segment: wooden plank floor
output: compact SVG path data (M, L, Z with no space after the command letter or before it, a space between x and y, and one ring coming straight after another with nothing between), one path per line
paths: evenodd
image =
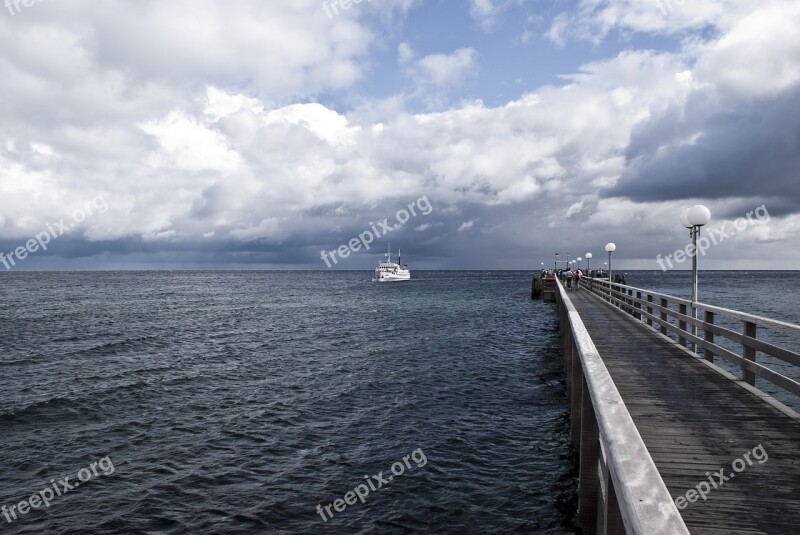
M693 534L730 534L759 533L800 535L800 423L771 406L651 332L628 315L609 305L584 289L569 294L622 396L643 439L673 498L679 498L722 468L726 477L733 473L734 477L709 492L706 499L690 503L680 513ZM739 473L733 472L732 463L761 444L769 458L762 464L756 461Z

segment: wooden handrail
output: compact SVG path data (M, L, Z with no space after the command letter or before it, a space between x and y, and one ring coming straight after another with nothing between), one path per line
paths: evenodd
M758 376L800 397L800 382L755 361L756 352L760 352L795 366L800 366L800 353L776 345L756 338L758 326L800 336L800 325L733 310L612 282L602 279L585 280L583 286L651 327L657 322L661 334L673 333L678 339L678 344L686 348L687 342L696 353L699 347L704 349L706 360L713 361L715 356L719 356L740 367L743 380L755 386L755 377ZM718 325L719 316L742 322L744 331L738 332ZM717 344L716 336L734 342L742 347L742 355L737 354ZM692 308L701 313L697 319L690 312ZM677 305L679 310L672 309L669 305ZM676 321L677 325L669 322L670 317ZM661 303L654 303L656 297Z
M698 301L694 306L700 310L712 312L716 314L730 316L743 321L748 321L756 324L785 332L789 334L800 335L800 325L794 324L760 316L707 304Z
M572 411L572 436L580 453L579 520L584 531L602 533L620 531L614 527L616 519L621 519L626 533L646 535L665 533L683 535L689 532L640 435L604 363L579 315L559 280L557 284L560 317L565 341L565 358Z
M730 316L743 321L749 321L756 324L789 333L790 334L800 335L800 325L748 313L725 308L701 302L692 302L691 300L640 288L625 285L617 283L610 283L614 287L640 292L645 296L651 296L660 298L664 298L671 302L678 304L684 304L690 307L693 306L699 310L709 311L717 314ZM606 287L610 284L607 279L592 278L592 284L599 284ZM588 285L588 280L584 278L581 283Z

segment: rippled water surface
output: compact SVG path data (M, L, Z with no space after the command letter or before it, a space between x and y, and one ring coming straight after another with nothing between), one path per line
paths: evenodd
M51 505L8 522L0 516L5 533L569 533L575 505L573 465L567 444L568 418L556 321L552 305L529 301L529 274L518 272L417 272L412 283L372 285L369 273L296 272L5 273L0 276L0 444L3 448L0 505L10 506L70 475L107 456L114 467L52 501ZM391 466L419 448L400 475L324 523L317 511L365 481L364 475L391 474Z

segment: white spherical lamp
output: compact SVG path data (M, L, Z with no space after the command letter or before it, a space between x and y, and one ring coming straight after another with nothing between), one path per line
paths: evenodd
M696 205L687 210L687 218L689 223L693 226L703 226L709 223L711 216L710 210L705 205Z
M680 217L680 221L682 226L686 228L692 228L692 224L689 222L688 215L689 209L687 208L681 212Z

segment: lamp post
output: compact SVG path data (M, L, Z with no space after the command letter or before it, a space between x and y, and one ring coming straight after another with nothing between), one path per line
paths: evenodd
M576 259L577 269L580 269L580 264L582 261L582 259L583 258L579 257Z
M605 245L605 249L608 254L608 271L609 293L609 302L612 303L612 285L611 287L612 279L612 253L616 250L616 246L612 241Z
M587 275L590 271L590 260L591 260L593 256L592 253L586 253L586 256L585 256L587 263Z
M608 277L609 283L611 283L612 269L612 253L616 250L616 246L613 242L609 242L611 243L606 244L605 249L608 254Z
M707 225L711 218L711 212L705 205L695 205L683 211L680 216L681 225L690 230L690 237L692 241L692 315L693 319L697 319L698 283L697 246L697 240L700 234L701 227ZM696 326L693 322L692 327L692 334L696 337ZM696 352L696 344L691 342L692 350Z

